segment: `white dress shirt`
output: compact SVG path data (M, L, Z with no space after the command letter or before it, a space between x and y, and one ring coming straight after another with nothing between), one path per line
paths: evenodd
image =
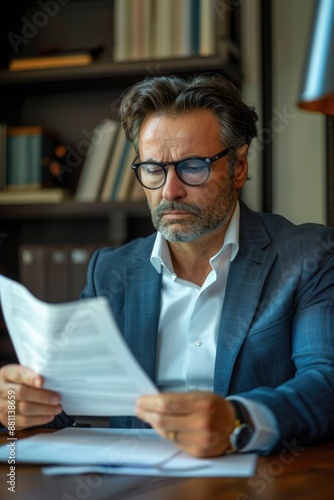
M158 231L151 256L151 263L162 276L161 305L158 334L157 359L157 381L159 389L163 391L183 392L198 390L213 391L214 371L219 324L224 301L227 280L230 264L237 255L239 248L239 230L240 208L238 202L235 211L227 229L223 245L217 254L210 258L210 264L212 269L201 286L178 277L174 272L167 242ZM248 411L255 426L255 432L250 442L244 451L257 450L265 451L278 437L278 428L275 417L269 409L262 404L251 401L232 395L230 399L238 400L244 404Z

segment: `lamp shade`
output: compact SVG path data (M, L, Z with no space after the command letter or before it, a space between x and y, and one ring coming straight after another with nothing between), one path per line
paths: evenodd
M315 13L303 79L300 93L298 101L298 106L307 110L320 112L329 115L334 115L334 0L317 0L316 4Z

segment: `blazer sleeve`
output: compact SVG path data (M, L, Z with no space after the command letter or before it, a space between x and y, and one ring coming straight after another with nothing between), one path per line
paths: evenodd
M291 334L292 359L297 370L294 377L275 388L265 387L259 387L237 395L266 404L276 416L281 436L268 453L276 452L285 447L288 442L298 443L302 445L334 437L334 274L334 259L333 242L328 250L324 241L322 250L306 262L301 279L302 284L296 292L295 305Z

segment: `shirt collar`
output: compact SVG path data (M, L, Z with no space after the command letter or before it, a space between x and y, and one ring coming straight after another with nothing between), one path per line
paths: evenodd
M231 246L231 254L230 261L232 262L235 258L239 249L239 237L240 215L240 206L238 201L236 207L227 229L222 247L217 254L210 259L210 262L221 256L228 246ZM163 266L172 274L174 274L173 267L167 242L160 232L157 233L150 260L152 264L160 274Z

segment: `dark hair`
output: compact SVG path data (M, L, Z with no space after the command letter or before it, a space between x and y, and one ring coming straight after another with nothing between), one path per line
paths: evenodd
M174 76L151 77L137 83L124 92L121 98L119 117L127 137L133 144L138 155L139 153L139 139L141 126L145 117L153 113L171 116L189 112L193 110L208 109L216 115L219 122L221 139L225 147L230 149L229 159L230 167L233 168L237 157L237 149L245 144L250 145L253 138L257 136L256 122L258 117L254 108L247 105L242 101L238 90L228 79L220 75L202 75L184 79Z

